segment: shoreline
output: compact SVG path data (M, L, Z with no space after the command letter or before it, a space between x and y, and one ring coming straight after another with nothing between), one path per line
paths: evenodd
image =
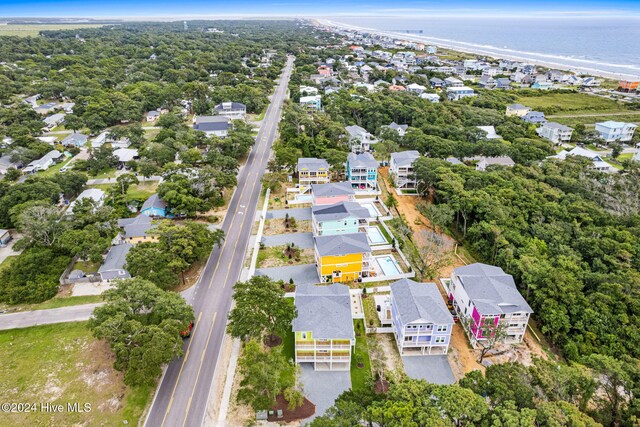
M587 74L612 80L630 80L635 81L640 80L640 75L624 73L613 72L591 67L570 65L559 62L535 59L508 53L504 54L482 49L482 47L468 46L459 46L469 43L444 40L433 37L415 35L356 26L326 19L313 19L312 21L323 27L336 28L366 32L380 36L389 37L396 39L422 43L428 43L438 47L465 53L479 55L489 57L495 59L502 59L533 64L548 68L571 72L577 74Z

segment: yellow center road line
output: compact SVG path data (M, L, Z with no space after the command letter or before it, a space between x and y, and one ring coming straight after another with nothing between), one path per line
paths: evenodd
M172 405L174 399L174 395L179 381L185 364L190 352L190 348L193 341L190 337L189 343L182 362L178 375L171 394L170 400L164 415L163 420L160 427L164 426L165 421L168 414ZM191 334L193 336L198 328L200 323L201 318L203 313L201 311L195 324Z
M182 425L184 427L186 423L189 413L191 404L198 382L200 378L200 374L208 348L212 334L213 329L216 320L217 312L215 312L213 318L205 345L200 358L200 362L198 370L191 394L188 400ZM210 289L219 266L221 263L221 258L227 243L226 239L221 248L220 257L217 264L209 284ZM260 156L258 165L262 164L267 156L268 159L271 150L265 150L269 147L268 142L264 151ZM267 142L270 134L273 130L275 123L271 120L265 129L265 135ZM254 179L249 193L249 202L251 199L251 195L254 192L256 184L258 181L257 177L260 175L260 171L255 172L256 179ZM227 268L227 273L223 282L223 287L225 287L231 271L231 268ZM234 213L237 213L238 209L242 201L242 196L246 187L246 180L245 182L245 186L239 200ZM172 394L171 401L173 400L173 394L175 391L186 357L184 358L177 381ZM235 214L229 227L229 230L231 230L235 221L235 218L239 216ZM236 239L234 246L233 253L236 253L237 246L240 239ZM252 175L248 172L247 179ZM259 145L255 147L259 149ZM245 217L243 215L243 223ZM251 222L256 219L254 217ZM186 352L189 352L189 347ZM202 314L201 311L199 318ZM169 405L167 412L169 411ZM265 120L267 115L266 113Z
M195 391L197 385L200 378L200 374L203 364L205 355L208 348L216 320L217 312L214 312L211 324L206 343L201 355L200 362L193 388L186 407L184 418L182 425L184 427L186 423L189 413L191 404Z

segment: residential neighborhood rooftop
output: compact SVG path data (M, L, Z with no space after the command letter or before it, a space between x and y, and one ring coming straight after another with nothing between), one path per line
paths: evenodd
M414 322L420 320L435 324L454 324L454 319L446 306L438 288L435 283L420 283L405 278L395 282L390 285L398 314L403 324Z
M349 182L335 182L337 183L317 184L311 184L312 194L317 197L332 197L346 195L353 195L356 193Z
M333 221L353 217L363 219L370 218L370 211L356 202L342 202L331 205L312 206L312 214L315 219L320 222L327 221Z
M348 254L352 254L367 253L371 252L366 233L350 233L352 234L334 235L324 235L314 237L317 251L320 256L336 256Z
M314 339L334 339L338 338L349 339L355 338L351 309L349 289L345 284L333 284L326 286L322 286L307 284L301 284L296 287L295 300L297 316L293 321L293 332L311 332Z

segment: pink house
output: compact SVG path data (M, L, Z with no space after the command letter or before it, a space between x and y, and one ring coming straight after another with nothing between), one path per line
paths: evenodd
M483 326L488 323L497 326L500 322L504 322L506 329L506 336L503 342L512 344L522 342L528 323L529 317L534 312L519 292L511 275L506 274L500 267L477 263L454 269L450 280L443 280L449 299L455 310L461 318L467 319L469 327L465 329L473 347L488 337L483 335Z
M324 65L320 65L317 70L319 75L324 76L331 76L333 73L333 71L331 67Z
M353 201L355 198L355 192L349 182L340 182L338 183L316 184L311 184L312 199L312 203L314 206L321 205L329 205L344 202Z

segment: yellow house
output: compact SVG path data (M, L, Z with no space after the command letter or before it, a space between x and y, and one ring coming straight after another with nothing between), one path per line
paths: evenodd
M351 233L353 234L316 236L314 245L316 262L319 276L322 282L351 282L367 276L370 270L371 250L368 241L366 233Z
M307 187L312 184L324 184L330 182L329 169L328 163L325 159L311 158L299 158L296 170L298 171L299 187Z
M292 328L295 334L295 363L313 363L314 370L350 370L352 348L355 344L355 337L351 312L349 289L346 285L336 284L322 286L306 284L296 286L295 303L297 311L297 316L293 321Z
M118 219L118 226L122 228L123 232L119 236L120 241L134 245L141 242L157 242L157 237L148 233L153 226L151 218L145 215L139 215L134 218Z

